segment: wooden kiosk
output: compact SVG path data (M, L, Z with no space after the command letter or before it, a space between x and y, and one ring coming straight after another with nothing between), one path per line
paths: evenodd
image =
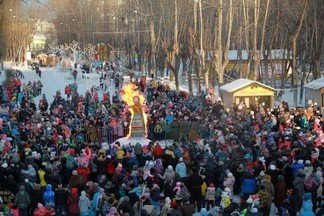
M321 78L314 80L306 84L304 87L306 91L306 97L307 101L311 102L312 104L317 103L321 110L321 113L324 114L324 77L321 77Z
M246 105L248 109L252 106L258 106L264 102L266 107L273 108L274 106L274 99L275 89L269 86L263 84L259 82L243 78L241 78L224 85L220 87L221 96L223 101L224 106L227 108L231 108L234 104L238 104L243 101Z

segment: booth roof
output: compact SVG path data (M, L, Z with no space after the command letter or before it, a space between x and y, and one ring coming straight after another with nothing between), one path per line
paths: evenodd
M220 90L226 92L233 92L240 89L245 87L253 83L255 83L259 85L272 90L275 91L275 89L269 86L263 84L259 82L243 78L241 78L236 80L235 80L231 82L220 87Z
M316 90L320 89L324 87L324 77L321 77L321 78L314 80L306 84L304 87L307 88L311 89Z

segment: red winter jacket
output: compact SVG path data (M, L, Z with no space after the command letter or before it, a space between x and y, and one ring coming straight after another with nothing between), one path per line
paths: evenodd
M78 192L77 188L72 188L70 193L68 197L67 204L68 209L69 213L75 214L79 214L79 208L78 204L79 200Z

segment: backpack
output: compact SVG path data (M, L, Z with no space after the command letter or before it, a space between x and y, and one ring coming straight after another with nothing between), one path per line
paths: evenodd
M23 209L28 208L29 204L30 204L30 200L27 193L25 192L24 194L20 194L20 192L19 192L16 198L16 202L15 200L16 203L15 203L17 207Z

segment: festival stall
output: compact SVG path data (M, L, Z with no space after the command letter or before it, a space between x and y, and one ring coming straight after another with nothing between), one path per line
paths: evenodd
M221 95L225 108L231 108L234 104L238 105L239 103L244 102L248 109L254 106L258 106L263 103L267 107L273 108L274 104L274 99L275 89L269 86L263 84L259 82L243 78L241 78L234 81L224 85L220 87Z
M321 107L321 112L323 115L324 111L324 77L317 79L310 82L305 85L306 94L307 102L313 104L317 103L318 106Z

